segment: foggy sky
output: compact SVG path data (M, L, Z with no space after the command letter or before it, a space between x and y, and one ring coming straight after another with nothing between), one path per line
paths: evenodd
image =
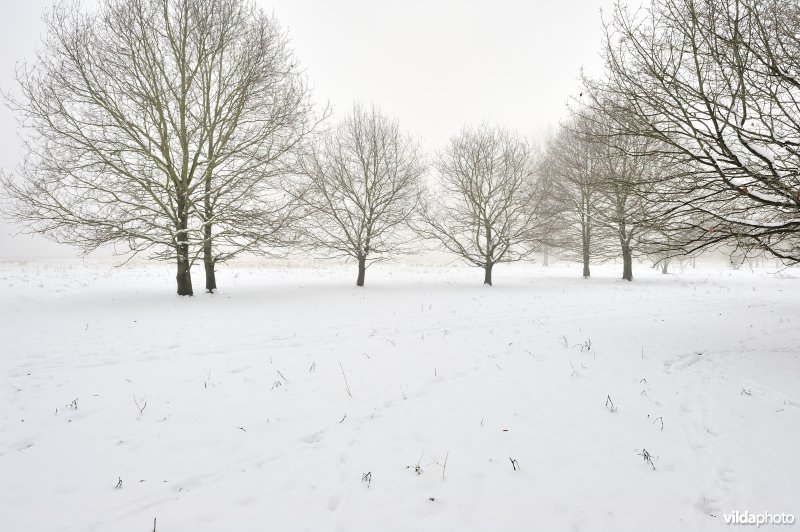
M333 105L334 119L347 113L354 101L377 104L383 112L397 118L403 128L418 135L429 150L434 152L464 125L485 121L501 124L535 138L554 125L564 116L564 104L578 89L577 78L582 67L595 72L599 70L600 8L610 9L610 0L498 0L494 1L456 0L406 0L401 2L370 0L259 0L262 6L276 15L288 32L297 55L312 83L316 100ZM4 2L0 12L0 90L14 91L14 67L19 61L32 60L43 30L41 15L49 0L27 0L23 2ZM78 254L73 249L28 236L11 236L17 229L6 221L0 219L0 258L66 257ZM4 106L0 110L0 167L10 171L17 164L20 151L15 118Z

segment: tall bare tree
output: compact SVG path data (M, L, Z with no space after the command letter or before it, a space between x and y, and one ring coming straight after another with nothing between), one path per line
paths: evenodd
M279 26L250 0L102 0L96 9L86 10L77 1L63 0L46 15L47 34L34 64L19 71L18 79L22 97L9 103L17 111L26 136L26 156L16 175L3 179L12 215L26 223L29 230L89 251L109 243L130 254L146 253L150 258L177 261L177 293L192 295L191 265L203 252L209 291L217 287L212 264L270 240L272 228L283 228L285 212L270 200L270 183L284 157L311 129L307 88Z
M259 252L295 241L298 206L282 189L280 182L294 168L300 144L327 115L327 110L317 117L310 102L310 92L285 35L275 19L264 14L251 1L226 0L213 2L200 1L203 40L205 59L198 62L200 105L196 119L201 124L207 139L201 206L199 200L195 207L203 226L203 258L208 292L216 289L215 265L244 252Z
M591 260L600 258L602 245L607 235L601 231L605 228L599 222L598 202L600 198L601 167L598 146L586 135L587 121L575 118L560 127L547 143L544 155L538 162L536 173L549 183L544 205L548 218L556 222L553 227L545 236L548 245L560 250L567 258L581 260L583 267L582 275L585 279L591 277Z
M492 271L495 264L520 260L533 253L540 229L544 223L541 213L542 198L534 172L534 154L528 142L518 134L496 127L484 125L472 129L466 128L450 140L449 146L438 155L436 166L438 180L425 195L417 228L422 236L439 242L446 250L459 256L468 263L484 269L484 284L492 285Z
M306 208L305 245L313 251L320 250L333 257L353 258L358 264L357 286L363 286L367 268L372 264L410 250L414 235L408 229L409 219L415 211L419 197L420 179L425 171L424 157L416 140L401 131L398 122L383 115L374 106L367 108L356 105L349 116L322 136L318 144L311 146L301 164L304 180L295 194Z
M581 126L575 133L584 141L592 144L597 174L594 188L595 194L594 223L603 229L607 236L597 253L613 258L622 256L624 280L633 281L633 259L635 255L647 254L651 241L664 241L661 229L668 217L661 203L659 192L668 173L662 157L658 155L658 147L654 140L641 136L627 134L610 125L605 114L583 106L573 107L575 122Z
M606 26L605 55L608 71L607 78L588 84L587 92L595 102L617 102L618 107L605 115L622 132L652 139L673 170L665 183L659 200L670 210L663 253L689 253L726 244L745 252L764 250L792 264L800 261L800 112L800 39L797 28L800 23L800 3L795 0L654 0L648 9L632 12L620 5ZM617 119L631 115L636 119Z
M622 257L623 265L622 280L633 281L633 257L644 252L640 244L658 223L657 205L653 192L661 179L657 157L645 155L636 144L637 137L613 137L600 145L601 154L598 160L601 178L597 188L598 200L596 206L598 224L603 226L616 237L617 245L615 251L607 250L613 255Z

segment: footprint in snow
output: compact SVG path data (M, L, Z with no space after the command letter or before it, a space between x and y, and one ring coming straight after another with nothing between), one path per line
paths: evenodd
M342 498L341 495L337 494L330 497L327 504L330 511L333 512L337 510L340 504Z
M302 439L303 442L310 444L316 443L322 440L324 433L324 429L319 431L315 432L304 437Z

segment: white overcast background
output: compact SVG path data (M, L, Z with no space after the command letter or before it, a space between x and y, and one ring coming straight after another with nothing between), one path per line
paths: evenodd
M261 0L259 4L276 15L289 35L297 55L314 88L314 96L321 103L330 102L334 110L333 120L346 113L354 101L373 103L400 121L401 127L419 136L428 150L434 152L464 125L488 121L512 128L535 138L557 123L564 115L566 101L578 91L578 77L582 67L593 73L600 69L601 9L611 10L611 0L520 1L428 0L385 1L367 0ZM44 29L40 16L52 2L40 0L4 0L0 17L0 87L4 92L15 91L14 73L17 63L33 60ZM64 257L78 255L74 249L24 235L16 235L15 225L0 219L0 258ZM14 115L4 106L0 110L0 168L13 171L21 152Z

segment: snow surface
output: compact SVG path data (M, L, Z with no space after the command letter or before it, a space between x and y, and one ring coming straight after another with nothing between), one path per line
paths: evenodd
M392 531L563 530L667 531L724 529L723 515L734 510L800 514L800 299L800 271L688 269L667 276L637 265L633 284L617 280L619 265L594 268L595 279L583 280L576 265L496 267L494 288L481 286L482 271L466 267L380 265L368 271L366 289L354 287L355 267L295 267L243 264L220 269L220 293L181 299L173 294L171 266L133 264L114 270L107 263L1 262L0 324L0 531L150 531L157 517L157 532L304 530ZM641 455L644 448L653 456L654 471ZM195 287L202 288L202 269L196 269ZM609 394L617 411L605 407Z

